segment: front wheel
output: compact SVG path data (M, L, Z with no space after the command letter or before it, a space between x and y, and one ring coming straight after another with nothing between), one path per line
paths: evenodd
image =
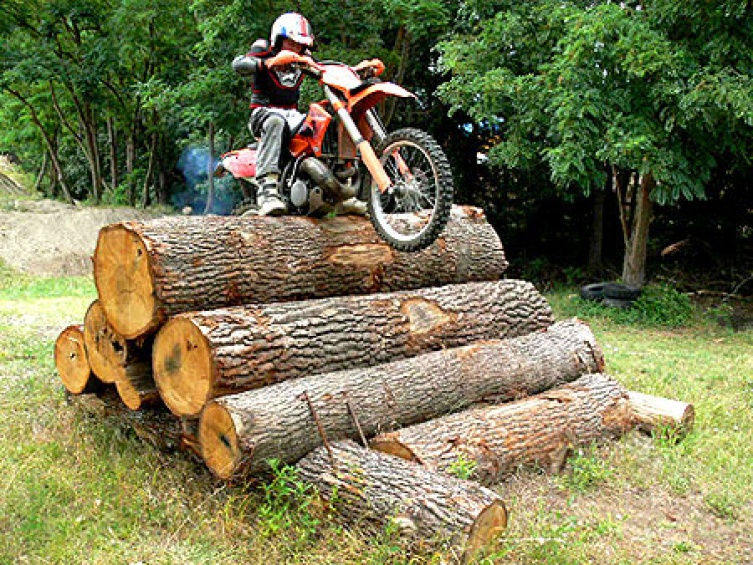
M389 133L375 150L391 182L390 188L382 194L375 182L371 182L367 199L370 218L377 233L395 249L409 252L418 251L432 244L445 228L450 214L453 198L453 180L448 160L438 143L425 132L411 127Z

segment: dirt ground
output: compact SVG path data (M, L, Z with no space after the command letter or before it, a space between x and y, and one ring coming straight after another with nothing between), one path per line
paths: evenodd
M68 275L85 275L91 273L91 257L95 248L100 228L113 223L130 220L154 218L159 215L155 212L129 208L105 208L79 207L51 200L32 200L21 199L6 201L0 209L0 259L17 270L30 274L51 276Z

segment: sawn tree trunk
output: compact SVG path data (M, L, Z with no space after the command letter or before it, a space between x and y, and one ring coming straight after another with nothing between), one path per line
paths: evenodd
M546 330L515 338L485 341L462 347L434 352L409 359L366 368L316 375L214 400L207 405L200 420L199 439L206 464L220 478L229 478L235 474L262 473L268 470L268 459L274 458L291 464L327 440L370 437L380 432L429 420L485 399L509 400L543 391L587 373L600 371L603 366L602 354L588 325L575 321L556 323Z
M464 471L471 478L488 485L495 483L521 466L537 464L550 472L559 472L573 448L608 438L619 437L634 426L627 393L616 381L602 374L588 374L575 381L515 402L475 408L377 436L370 445L374 449L419 463L430 469L444 473Z
M261 387L284 380L325 372L376 365L447 347L458 347L476 340L518 336L545 328L553 322L550 306L529 282L503 280L390 293L272 304L181 314L162 327L155 341L153 356L154 377L162 397L172 412L180 416L196 416L211 398Z
M467 282L499 279L507 264L501 242L481 211L473 208L455 208L445 232L432 246L418 253L397 253L377 236L368 219L350 216L319 220L302 217L169 217L142 223L130 222L108 226L101 230L93 259L95 280L102 306L112 327L128 340L155 331L168 317L181 312L204 310L250 303L262 303L400 290Z
M342 441L325 448L318 449L299 462L297 468L299 478L315 486L322 497L331 503L348 522L357 523L367 520L383 528L391 521L404 534L426 541L440 542L449 539L463 549L463 562L468 561L480 549L500 536L507 527L507 512L503 501L498 494L476 483L434 473L418 465L393 457L366 449L350 441Z

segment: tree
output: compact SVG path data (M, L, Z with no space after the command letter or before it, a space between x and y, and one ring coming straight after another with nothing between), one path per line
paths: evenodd
M454 37L440 46L443 66L453 74L452 80L441 88L441 96L456 109L466 111L477 122L487 122L501 129L502 141L489 152L491 161L512 168L546 167L551 178L563 192L588 192L604 185L610 177L619 201L625 247L622 278L625 282L641 285L645 278L646 247L653 203L670 204L682 199L705 198L704 187L720 154L730 153L743 160L750 156L753 138L753 11L743 2L710 3L697 0L679 5L665 0L620 3L584 1L536 0L529 2L479 2L467 2Z

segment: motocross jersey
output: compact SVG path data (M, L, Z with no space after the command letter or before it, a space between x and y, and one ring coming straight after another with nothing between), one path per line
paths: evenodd
M243 74L253 74L253 92L250 106L252 109L262 107L289 109L296 109L300 95L300 86L304 77L300 70L291 66L280 68L270 69L263 63L276 54L265 40L259 40L254 43L250 52L244 57L239 58L234 61L234 68Z

